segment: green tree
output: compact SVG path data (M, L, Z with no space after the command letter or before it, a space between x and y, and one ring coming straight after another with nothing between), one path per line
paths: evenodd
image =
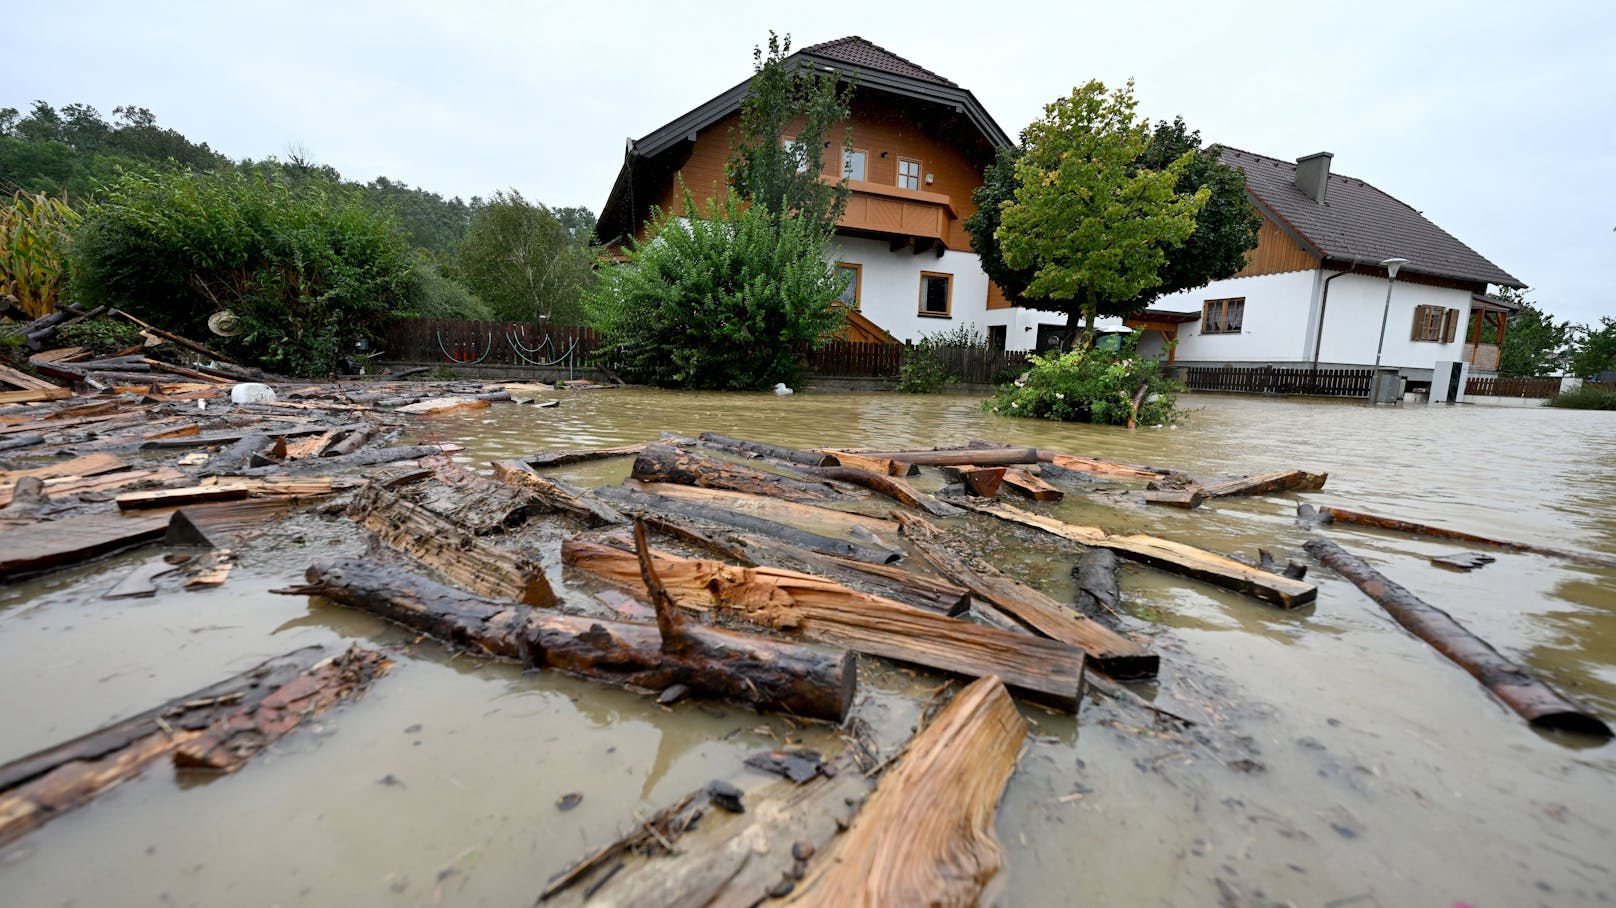
M1493 295L1517 304L1521 307L1507 318L1503 342L1500 347L1499 374L1512 377L1529 377L1561 374L1567 368L1573 337L1573 326L1568 322L1557 322L1552 315L1537 307L1525 292L1511 288L1502 288ZM1480 343L1498 343L1494 325L1484 322Z
M1189 130L1182 118L1157 122L1143 148L1128 166L1129 176L1164 173L1179 167L1173 189L1180 200L1205 195L1205 203L1194 212L1194 229L1185 240L1174 242L1172 232L1156 243L1152 253L1160 258L1155 281L1127 298L1098 297L1095 314L1124 317L1143 309L1162 296L1203 286L1210 281L1230 277L1245 266L1247 252L1255 246L1262 219L1248 200L1242 171L1222 163L1216 146L1201 150L1199 132ZM1039 271L1032 264L1016 267L1007 262L997 235L1005 207L1015 204L1020 181L1016 168L1024 153L1021 146L1004 148L985 174L984 184L972 195L978 211L964 223L985 270L1012 303L1069 314L1063 345L1069 346L1080 327L1076 315L1082 308L1066 302L1051 306L1049 300L1032 298L1026 293ZM1133 127L1144 128L1142 120Z
M836 74L816 72L799 61L790 61L790 39L770 32L767 54L761 47L754 47L754 74L741 106L739 128L729 136L733 150L726 167L726 179L739 195L775 217L794 212L813 228L829 235L845 209L848 190L846 178L830 184L821 179L831 127L849 117L853 85L840 83ZM851 149L851 130L845 131L840 146Z
M585 241L578 239L543 205L528 202L515 190L495 194L472 211L468 231L455 256L455 270L461 281L488 306L498 319L531 322L547 318L551 324L578 324L584 319L583 299L594 283L593 256Z
M1584 326L1576 340L1570 363L1571 373L1577 377L1588 378L1600 372L1616 370L1616 317L1603 316L1598 328Z
M817 225L792 213L775 216L730 194L698 206L687 189L682 196L689 218L679 218L671 212L656 212L645 241L627 252L628 262L608 270L592 300L597 320L612 343L616 365L631 379L669 387L727 390L762 390L778 382L794 384L802 372L801 349L822 343L843 325L844 312L827 304L837 296L841 284L825 260L825 239Z
M596 222L596 215L589 208L582 206L570 206L552 209L552 213L567 231L580 243L589 244L592 240Z

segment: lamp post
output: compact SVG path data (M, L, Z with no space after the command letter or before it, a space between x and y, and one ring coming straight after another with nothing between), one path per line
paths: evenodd
M1382 260L1379 264L1387 270L1388 281L1374 367L1374 373L1369 404L1373 407L1378 401L1381 378L1380 367L1384 342L1384 336L1389 314L1389 306L1396 277L1401 266L1408 264L1409 260L1397 257Z

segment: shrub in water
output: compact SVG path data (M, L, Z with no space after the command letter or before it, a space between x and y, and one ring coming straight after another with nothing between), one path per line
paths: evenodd
M1578 390L1561 393L1548 401L1548 406L1563 408L1601 410L1616 410L1616 384L1585 382Z
M943 348L951 348L987 351L986 337L974 325L963 324L941 332L923 336L920 341L905 351L904 361L900 368L898 390L907 393L935 393L946 384L960 380L940 353Z
M1159 361L1138 358L1133 352L1133 343L1127 342L1116 350L1096 349L1030 355L1031 368L1013 383L1002 387L983 407L1001 415L1117 425L1127 425L1136 396L1144 389L1136 420L1142 425L1164 425L1172 422L1175 415L1173 394L1184 389L1163 373Z

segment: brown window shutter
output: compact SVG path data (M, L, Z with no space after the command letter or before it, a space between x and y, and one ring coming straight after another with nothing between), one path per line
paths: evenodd
M1415 307L1412 327L1411 332L1411 341L1418 341L1422 339L1423 326L1425 322L1425 313L1428 306L1420 305Z
M1447 309L1445 313L1445 321L1443 335L1443 343L1451 343L1455 340L1458 321L1460 311L1456 309Z

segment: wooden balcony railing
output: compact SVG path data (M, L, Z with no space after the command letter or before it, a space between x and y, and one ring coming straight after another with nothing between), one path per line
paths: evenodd
M900 189L867 182L849 182L850 193L845 213L837 225L846 229L885 235L935 240L949 246L952 236L952 223L957 217L949 196L932 192Z

